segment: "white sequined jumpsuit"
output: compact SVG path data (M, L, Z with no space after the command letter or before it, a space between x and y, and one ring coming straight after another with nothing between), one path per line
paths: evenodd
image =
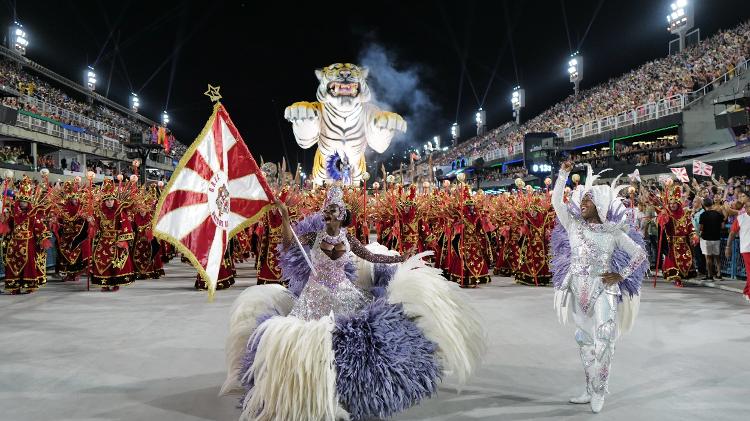
M630 257L628 265L620 274L625 279L646 259L645 251L640 247L622 230L621 225L606 222L602 224L591 224L573 216L563 202L563 196L568 173L561 169L552 196L552 202L559 220L568 233L571 252L569 270L557 294L563 294L563 306L571 305L572 316L576 326L575 338L579 346L587 385L587 392L602 395L608 393L608 382L617 336L617 314L618 298L621 294L619 284L607 285L601 279L602 273L611 272L612 254L616 248L623 249Z

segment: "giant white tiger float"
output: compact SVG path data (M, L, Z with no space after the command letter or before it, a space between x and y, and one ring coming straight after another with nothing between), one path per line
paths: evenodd
M398 114L380 109L371 102L371 92L367 83L368 69L349 63L336 63L321 69L316 69L315 73L319 81L315 102L296 102L285 109L285 118L292 123L293 131L298 145L306 150L317 144L312 175L313 181L319 183L336 180L349 184L361 180L366 170L365 150L368 146L377 153L385 152L397 132L405 132L407 127L406 121Z

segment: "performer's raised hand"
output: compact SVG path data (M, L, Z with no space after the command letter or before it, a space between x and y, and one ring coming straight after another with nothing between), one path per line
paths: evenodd
M289 214L287 206L277 198L275 202L275 204L278 210L281 214L283 220L285 221L289 221Z
M566 172L571 172L573 168L574 165L572 161L569 160L562 163L561 169Z

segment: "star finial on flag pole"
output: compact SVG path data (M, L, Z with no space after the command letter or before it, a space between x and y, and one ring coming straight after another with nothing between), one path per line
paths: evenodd
M212 102L218 102L222 97L219 92L220 88L220 86L213 86L209 84L208 83L208 88L206 92L204 92L204 95L208 96Z

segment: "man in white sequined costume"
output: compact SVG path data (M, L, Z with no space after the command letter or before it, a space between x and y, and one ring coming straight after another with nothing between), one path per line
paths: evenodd
M586 389L581 395L571 399L570 403L583 404L590 403L592 411L596 413L601 411L608 388L608 383L616 340L622 330L627 330L632 324L638 302L638 296L628 296L621 288L621 283L642 265L646 258L645 251L628 236L625 217L612 221L612 216L622 209L622 204L617 196L620 189L606 185L592 186L597 177L590 170L585 184L573 191L568 204L563 203L565 185L574 164L567 161L561 168L552 196L552 202L560 223L567 233L570 249L568 269L561 283L555 285L555 307L563 324L571 312L576 326L575 338L579 346L586 379ZM630 260L616 274L612 269L614 249L624 250ZM618 306L621 313L618 318Z

